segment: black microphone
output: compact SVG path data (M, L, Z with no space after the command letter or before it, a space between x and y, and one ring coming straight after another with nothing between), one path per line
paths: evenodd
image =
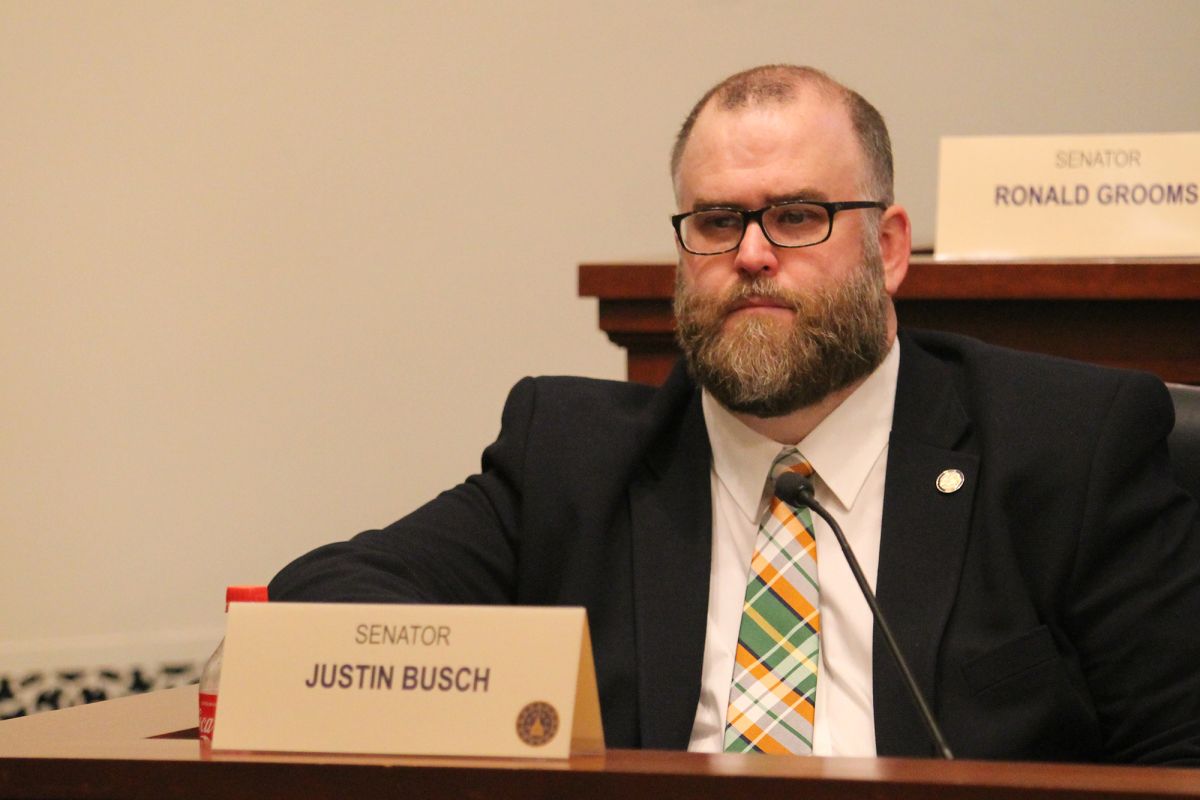
M775 482L775 496L792 506L806 506L825 520L833 531L848 564L872 613L875 623L879 627L931 738L941 757L948 760L953 759L953 755L927 703L921 694L911 670L904 658L856 558L838 523L816 499L813 484L810 478L793 472L784 472Z

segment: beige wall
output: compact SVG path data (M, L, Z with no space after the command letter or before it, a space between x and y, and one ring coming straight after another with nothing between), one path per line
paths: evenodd
M191 656L209 649L218 632L224 584L266 581L286 560L319 543L389 522L475 468L481 447L494 436L506 387L530 372L621 377L623 359L595 328L595 304L575 297L575 266L579 261L670 256L672 201L664 165L672 134L694 98L727 72L768 61L808 62L826 68L874 100L891 123L898 156L898 196L913 212L918 242L932 241L937 139L941 134L1200 130L1200 2L713 2L709 0L469 2L0 2L0 666Z

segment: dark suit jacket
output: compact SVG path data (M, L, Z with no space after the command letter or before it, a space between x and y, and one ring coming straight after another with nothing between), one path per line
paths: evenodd
M1008 351L947 334L903 333L897 399L889 448L877 593L890 625L959 757L1200 764L1200 544L1196 505L1169 477L1165 438L1174 420L1168 394L1155 378ZM568 378L524 379L510 392L498 440L485 450L481 472L388 528L318 549L285 568L269 586L272 600L485 603L586 606L590 620L607 744L612 747L686 748L698 700L705 633L711 543L710 452L697 389L680 367L660 390L633 384ZM876 738L880 755L930 756L933 749L876 629L873 670ZM962 491L938 493L935 478L950 467L966 474Z

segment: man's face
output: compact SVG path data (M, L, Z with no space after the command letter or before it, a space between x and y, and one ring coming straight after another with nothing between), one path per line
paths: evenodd
M758 225L750 224L738 250L713 256L696 256L681 249L675 301L679 338L694 375L726 408L763 417L778 416L812 404L871 372L884 357L894 334L876 230L868 215L881 213L872 209L838 213L830 239L812 247L782 248L769 244ZM675 186L681 212L715 206L753 209L790 199L839 201L878 199L861 197L866 167L844 104L806 87L793 102L727 111L708 106L697 120L680 163Z

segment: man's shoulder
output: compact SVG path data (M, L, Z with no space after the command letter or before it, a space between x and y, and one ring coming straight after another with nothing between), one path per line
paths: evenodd
M923 408L932 395L928 385L950 386L967 415L983 426L1010 425L1033 431L1044 431L1048 438L1068 427L1101 422L1117 408L1131 414L1145 413L1169 425L1171 401L1161 380L1150 373L1114 368L989 344L972 338L949 333L913 330L903 333L901 352L901 378L898 392L908 396L910 410Z
M1063 387L1071 387L1077 390L1105 385L1114 386L1126 382L1160 384L1160 379L1148 373L1103 366L1056 356L1030 352L992 344L970 337L946 332L911 329L903 332L902 343L917 351L917 358L931 357L939 363L960 373L975 383L1014 385L1026 390L1038 387L1053 390Z
M575 468L562 465L563 459L575 464L585 453L587 468L595 475L626 475L631 465L648 457L653 465L667 454L699 451L700 456L707 447L699 392L682 366L676 368L661 387L621 381L561 376L526 377L512 388L504 408L501 435L494 447L514 446L537 464L543 475L560 469L565 474Z
M544 376L524 378L513 387L506 404L506 415L527 416L531 421L569 426L578 431L589 429L614 429L627 427L643 429L658 428L680 419L698 399L699 393L681 363L670 374L662 386L653 386L634 382L570 376Z
M604 407L626 407L637 408L647 405L659 391L659 387L627 381L563 375L544 375L524 378L514 387L513 391L534 391L540 400L560 403L597 405Z

